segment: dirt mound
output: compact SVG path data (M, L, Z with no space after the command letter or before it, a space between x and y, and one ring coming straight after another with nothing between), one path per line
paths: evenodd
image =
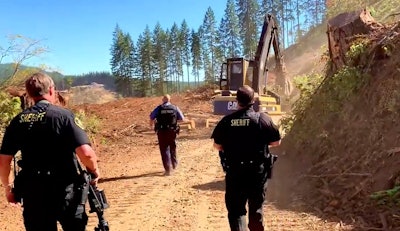
M68 92L69 100L69 105L90 104L100 104L105 103L116 100L118 97L116 93L106 90L102 84L92 83L93 84L71 87Z
M185 100L192 101L210 101L212 97L215 93L215 89L219 89L220 88L216 85L206 84L208 85L201 86L194 89L189 90L184 93L184 96Z
M396 186L400 177L400 160L397 155L400 149L398 145L399 135L396 123L400 109L400 81L399 77L400 49L400 24L394 24L374 32L367 38L371 42L354 67L348 68L347 71L359 68L361 72L359 76L352 80L357 80L359 84L339 101L331 94L329 99L327 92L334 93L334 81L339 81L336 75L326 80L312 99L302 116L296 120L291 131L287 134L280 149L275 151L281 154L276 169L275 180L276 184L272 188L277 191L272 195L286 207L306 206L315 213L342 222L352 224L360 230L365 230L381 228L385 230L392 230L400 227L399 193L377 200L373 199L376 191L389 190ZM291 197L282 198L282 191L292 191ZM340 82L349 81L349 79L341 79ZM340 89L335 94L340 95Z
M140 134L152 132L152 129L149 125L149 116L151 111L158 105L162 103L162 96L157 97L135 98L126 98L99 104L84 104L72 106L72 109L76 111L81 110L88 114L94 115L101 120L101 131L98 135L98 141L105 138L117 139L121 136L143 136ZM204 127L206 118L217 117L212 115L212 105L210 101L205 98L202 100L197 100L191 96L200 94L193 92L199 92L201 93L205 91L196 90L198 91L189 92L182 94L175 94L171 95L171 102L179 107L185 116L186 119L195 121L196 126Z

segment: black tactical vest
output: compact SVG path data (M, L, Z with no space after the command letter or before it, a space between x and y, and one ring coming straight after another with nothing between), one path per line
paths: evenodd
M175 106L171 104L167 105L164 104L159 106L160 107L158 113L156 117L157 122L156 124L156 128L157 130L176 129L177 125L177 110Z

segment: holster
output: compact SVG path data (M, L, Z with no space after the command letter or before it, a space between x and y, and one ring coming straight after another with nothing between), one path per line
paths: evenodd
M220 162L224 172L227 172L228 168L229 168L227 164L226 154L222 151L219 151Z
M23 170L20 170L16 176L15 174L15 176L12 188L11 190L14 195L14 197L15 201L21 203L25 186L26 179L25 179Z
M273 171L273 167L278 158L278 156L271 153L268 153L265 160L265 166L267 169L266 168L267 174L267 178L270 179L272 178Z

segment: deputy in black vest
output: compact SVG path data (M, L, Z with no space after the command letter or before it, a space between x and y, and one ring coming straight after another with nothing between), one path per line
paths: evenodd
M214 147L224 154L226 175L225 179L226 183L226 190L225 201L228 212L228 218L231 230L238 231L247 231L246 223L246 203L248 203L249 213L249 222L248 226L251 231L260 231L264 230L263 217L263 204L265 200L265 196L271 163L268 162L270 153L268 147L279 145L281 137L278 128L267 114L253 111L254 90L248 86L242 86L237 92L237 99L239 107L238 111L224 117L216 126L211 137L214 139Z
M163 96L162 101L163 103L155 108L150 115L150 126L154 125L154 128L158 136L159 146L163 164L165 171L164 175L170 176L172 172L177 166L178 162L176 152L176 138L179 131L179 126L178 121L184 121L184 115L178 107L170 103L171 97L167 94Z

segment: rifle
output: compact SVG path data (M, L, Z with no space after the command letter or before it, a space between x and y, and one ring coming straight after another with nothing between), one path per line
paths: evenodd
M90 184L91 181L94 176L87 171L82 169L81 165L78 162L77 158L75 156L74 161L74 162L81 174L84 180L86 185L88 185L88 192L87 197L83 199L85 204L87 198L89 200L89 204L90 208L89 213L96 213L98 218L99 223L98 223L97 227L95 227L94 231L110 231L109 226L107 221L104 217L104 210L109 207L104 191L97 188L97 186Z
M90 185L89 188L89 192L88 197L90 208L89 213L96 213L99 221L98 226L93 230L98 231L109 231L109 226L107 221L105 220L104 215L104 209L108 208L110 206L109 205L105 196L104 190L102 190L98 189L96 185ZM91 180L92 176L93 175L89 174L89 183Z

